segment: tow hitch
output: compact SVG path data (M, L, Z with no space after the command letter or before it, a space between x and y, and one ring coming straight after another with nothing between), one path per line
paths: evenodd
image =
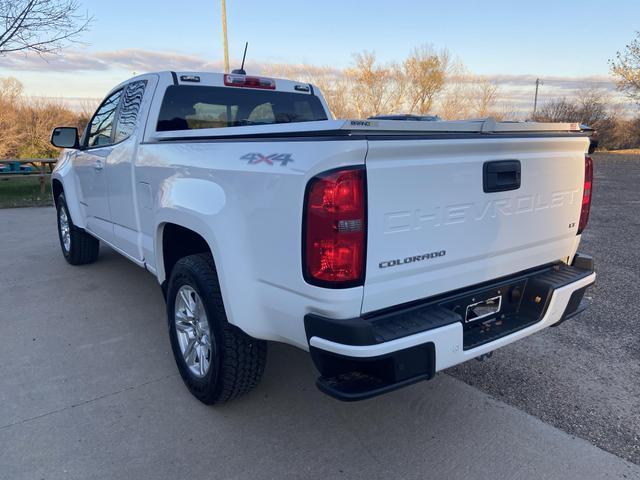
M477 361L482 362L482 361L490 359L493 355L493 351L485 354L483 354L475 358Z

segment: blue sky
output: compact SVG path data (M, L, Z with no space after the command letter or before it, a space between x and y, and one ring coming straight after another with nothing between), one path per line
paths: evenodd
M415 46L429 42L437 48L445 47L475 74L495 76L604 77L608 74L607 60L632 39L635 30L640 30L640 1L554 1L538 0L534 2L502 1L392 1L370 0L365 2L331 1L308 2L284 0L227 0L230 52L232 58L240 57L245 40L249 42L248 65L264 63L307 63L337 67L348 66L354 52L375 51L381 61L401 60ZM82 37L86 45L73 46L48 64L36 58L0 58L0 76L12 75L20 79L30 94L64 97L98 97L113 84L148 67L175 68L172 64L216 63L222 59L219 0L160 1L140 0L84 0L81 7L96 18L90 30ZM131 60L134 49L138 62ZM100 65L91 65L99 58Z

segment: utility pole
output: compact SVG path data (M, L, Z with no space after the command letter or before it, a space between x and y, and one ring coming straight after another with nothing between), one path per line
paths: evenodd
M224 69L225 73L229 73L229 58L228 51L227 32L226 9L226 0L221 0L222 14L222 28L223 38L224 60Z
M538 78L536 79L535 88L534 106L533 109L533 116L535 117L536 112L537 108L538 94L538 90L540 85L543 85L543 82Z

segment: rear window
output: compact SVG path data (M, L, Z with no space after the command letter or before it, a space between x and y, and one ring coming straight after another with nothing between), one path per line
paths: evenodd
M163 100L156 131L169 131L285 123L327 120L327 116L318 97L313 95L240 88L177 85L168 87Z

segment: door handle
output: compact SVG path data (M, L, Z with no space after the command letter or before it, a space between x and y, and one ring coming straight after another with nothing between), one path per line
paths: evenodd
M94 164L94 168L96 171L100 171L103 170L104 166L103 162L100 160L96 160L96 161Z
M505 160L503 161L493 161L485 162L483 166L483 189L485 193L506 191L519 189L521 184L521 165L519 160Z

